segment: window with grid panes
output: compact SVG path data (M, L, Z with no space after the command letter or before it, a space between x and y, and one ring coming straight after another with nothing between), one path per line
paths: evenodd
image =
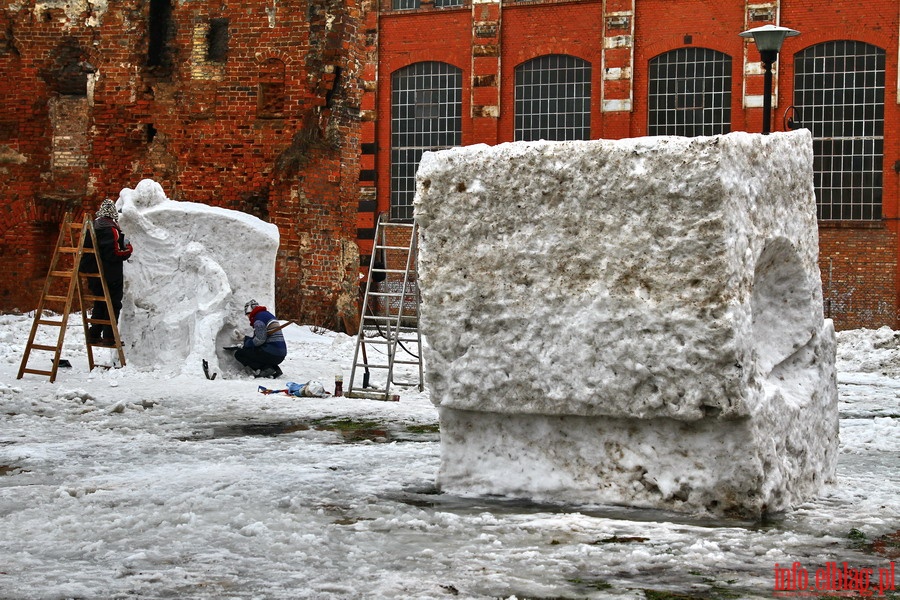
M570 55L545 55L524 63L515 69L514 128L515 141L550 140L588 140L590 134L591 64L584 60Z
M391 218L397 220L409 220L413 218L413 200L415 192L415 174L423 152L461 145L462 117L462 70L442 62L419 62L399 70L392 75L391 170Z
M818 44L796 54L794 58L794 121L813 133L814 178L819 220L876 220L882 217L885 81L885 50L860 42L842 40Z
M730 56L710 49L690 47L677 49L660 55L650 60L649 69L648 108L648 135L662 135L694 136L723 134L730 132L731 105L732 61Z
M392 0L392 9L397 10L415 9L420 8L421 0ZM439 8L459 6L463 5L463 0L434 0L434 7Z

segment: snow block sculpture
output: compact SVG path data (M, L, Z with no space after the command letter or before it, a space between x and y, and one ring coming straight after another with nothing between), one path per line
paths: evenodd
M252 298L274 310L275 259L279 243L278 227L245 213L196 203L169 200L157 182L146 178L133 189L122 189L116 204L121 213L119 221L127 239L134 245L134 255L125 265L125 291L120 326L128 364L140 368L174 367L189 374L202 374L202 360L207 360L213 372L237 373L241 366L221 348L252 332L243 313L243 303Z
M420 228L421 328L427 339L428 382L440 415L443 451L437 482L442 491L461 494L495 494L549 501L605 503L746 516L781 511L814 495L834 475L838 438L834 329L823 317L810 134L805 131L764 136L742 133L700 138L643 138L614 141L538 142L456 148L424 155L418 171L415 209Z

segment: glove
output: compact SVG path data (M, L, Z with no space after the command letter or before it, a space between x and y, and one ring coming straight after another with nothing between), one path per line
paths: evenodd
M125 250L124 259L126 260L130 259L131 256L133 252L133 248L131 244L129 243L125 245Z

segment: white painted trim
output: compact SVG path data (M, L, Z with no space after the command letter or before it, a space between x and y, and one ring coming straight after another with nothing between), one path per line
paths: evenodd
M762 108L764 101L764 95L749 95L744 97L744 108ZM773 94L772 101L772 107L775 108L777 107L777 97Z
M631 79L631 68L627 67L621 68L615 67L617 68L610 68L606 69L603 75L604 80L608 81L623 80Z
M632 40L632 36L628 35L622 35L620 36L610 36L604 37L603 43L604 49L621 48L631 48L633 43Z
M632 100L628 99L624 99L620 100L603 100L602 105L602 112L630 112L632 109Z

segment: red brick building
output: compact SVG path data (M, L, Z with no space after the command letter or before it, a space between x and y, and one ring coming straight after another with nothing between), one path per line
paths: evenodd
M900 197L900 110L898 103L898 38L900 7L896 0L836 0L832 2L719 0L382 0L376 11L365 15L371 61L364 71L360 226L363 239L378 212L390 212L394 218L410 218L415 168L423 151L447 146L535 139L588 139L662 135L700 135L761 130L764 70L754 43L739 36L739 32L773 23L801 32L784 42L774 76L772 131L805 126L813 132L825 311L840 328L898 326L900 287L898 220Z
M0 310L35 308L64 213L71 211L78 217L146 177L158 181L171 199L201 202L251 213L278 225L281 234L276 291L279 314L314 324L335 325L343 314L355 314L359 257L355 241L359 170L359 77L364 58L361 10L353 0L250 2L155 0L8 2L0 15L0 196Z
M62 217L69 210L79 215L146 177L157 180L171 199L197 201L253 213L279 226L282 243L277 262L277 301L281 316L333 327L357 310L357 267L367 265L377 213L411 219L415 169L422 151L449 146L533 139L587 139L661 135L707 135L739 130L761 131L763 72L756 47L737 34L771 22L800 31L783 45L775 79L772 130L807 126L814 133L825 310L840 328L899 326L900 106L898 102L898 37L900 10L896 0L759 0L343 0L226 3L222 0L26 1L7 4L0 16L0 195L0 310L28 310L36 304Z

